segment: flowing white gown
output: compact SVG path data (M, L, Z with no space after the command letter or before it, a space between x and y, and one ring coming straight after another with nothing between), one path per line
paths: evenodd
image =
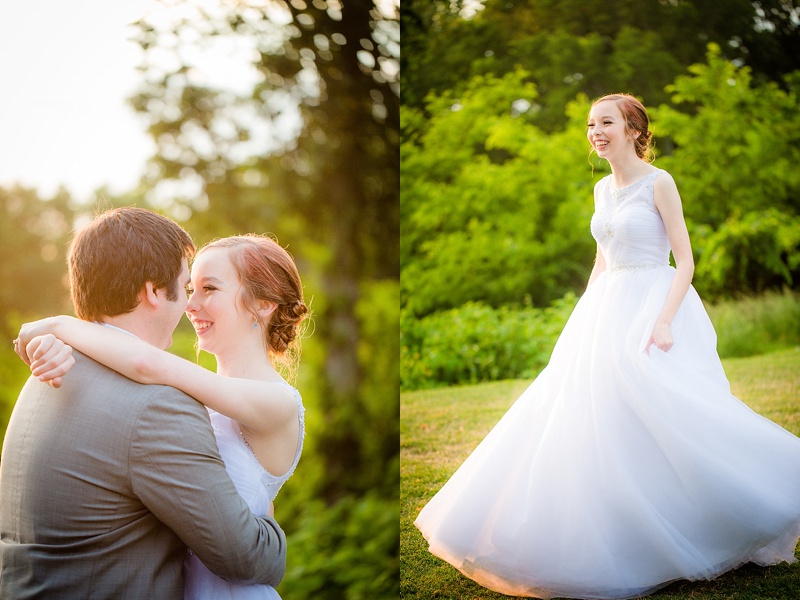
M672 323L674 345L668 353L645 347L676 271L667 264L670 249L664 226L653 200L653 183L661 171L657 169L632 186L612 191L609 176L597 183L591 228L608 266L582 296L555 346L549 364L414 521L434 553L483 586L506 594L544 598L628 598L648 594L676 579L709 579L749 561L762 565L795 561L794 552L800 533L800 439L754 412L732 395L717 354L715 331L694 288L690 288Z
M244 439L238 422L210 409L209 414L221 457L238 492L246 502L253 514L266 516L269 504L273 501L281 487L294 472L301 455L304 436L304 409L299 391L287 384L277 383L290 389L298 404L298 415L300 427L300 435L294 460L290 469L280 477L274 476L264 469ZM185 587L184 600L280 600L280 596L271 585L244 585L223 580L207 569L194 553L189 550L184 565Z

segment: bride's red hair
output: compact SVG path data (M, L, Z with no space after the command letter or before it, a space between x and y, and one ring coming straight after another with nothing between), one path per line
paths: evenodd
M638 99L628 94L618 93L603 96L593 102L592 107L603 101L614 101L625 119L627 132L631 134L638 132L639 136L633 136L633 142L638 157L651 164L655 158L655 154L653 150L654 143L652 139L652 133L649 129L650 120L645 107Z

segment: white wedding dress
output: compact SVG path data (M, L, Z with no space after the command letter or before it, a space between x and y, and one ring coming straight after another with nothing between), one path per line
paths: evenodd
M715 331L694 288L690 288L672 323L674 346L666 353L646 345L676 271L668 265L669 245L664 226L653 200L653 183L661 171L657 169L632 186L612 191L609 176L597 183L591 228L608 266L582 296L555 346L549 364L414 521L434 553L483 586L506 594L544 598L627 598L648 594L672 581L709 579L749 561L766 565L792 561L800 532L800 439L750 409L732 395L717 354Z
M275 477L263 468L242 436L238 422L209 409L210 418L221 456L228 472L237 490L255 515L266 515L270 504L275 498L281 487L294 472L301 455L304 436L304 409L301 397L297 390L285 383L277 383L290 389L297 401L300 432L297 449L291 468L283 476ZM185 587L184 600L280 600L280 596L272 586L238 584L221 579L206 568L194 553L189 550L184 565Z

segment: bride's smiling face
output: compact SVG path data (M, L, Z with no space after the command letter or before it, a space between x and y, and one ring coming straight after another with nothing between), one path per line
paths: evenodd
M610 156L619 155L634 148L628 144L629 138L625 119L615 101L607 100L598 103L591 108L588 120L587 137L598 156L608 159Z
M240 343L244 336L255 333L253 326L254 318L243 309L240 299L241 282L225 248L209 248L198 255L192 266L191 281L188 289L189 295L186 313L193 325L198 337L198 346L203 350L218 355L231 345Z

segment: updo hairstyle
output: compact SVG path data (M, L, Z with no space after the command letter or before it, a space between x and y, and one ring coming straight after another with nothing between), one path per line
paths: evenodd
M205 245L198 255L210 248L225 248L241 282L241 299L243 308L253 316L263 333L265 345L271 360L277 359L291 370L295 362L301 324L308 315L308 309L303 298L302 284L294 261L287 251L269 237L253 234L221 238ZM257 314L262 302L269 302L278 305L272 314L266 318Z
M626 122L626 131L631 137L637 156L651 164L655 158L655 154L653 150L654 143L652 139L652 134L649 130L650 120L644 105L636 98L628 94L609 94L598 99L593 103L592 107L603 101L610 100L615 101ZM640 134L636 137L632 136L636 132Z

